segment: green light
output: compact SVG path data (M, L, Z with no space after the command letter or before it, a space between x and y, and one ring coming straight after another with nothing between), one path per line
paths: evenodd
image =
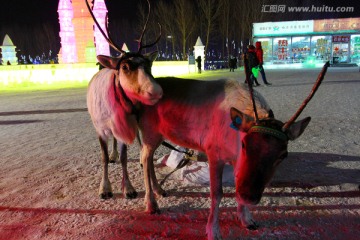
M309 67L313 67L315 65L316 61L316 60L315 56L308 56L306 59L305 63L303 64Z
M79 84L86 85L92 77L98 70L98 67L94 64L45 64L41 65L22 65L0 66L0 86L1 92L6 91L13 91L18 89L20 91L39 89L59 88L79 86Z
M28 65L12 65L8 66L6 65L0 66L0 92L15 91L23 91L42 90L64 88L85 87L92 78L98 71L98 67L93 63L83 63L81 64L50 64ZM172 61L168 62L164 61L158 61L153 63L152 72L155 77L164 76L177 76L195 72L195 66L193 70L187 61Z

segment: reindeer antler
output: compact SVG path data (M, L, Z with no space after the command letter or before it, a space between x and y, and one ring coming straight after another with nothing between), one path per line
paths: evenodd
M88 0L85 0L87 7L96 25L105 39L113 49L119 52L124 54L126 52L124 51L111 40L113 39L111 39L108 27L108 16L106 13L105 21L105 25L108 36L107 36L96 19L94 15L88 2Z
M248 85L249 91L253 106L255 118L255 124L257 124L259 123L259 119L258 116L255 102L253 94L253 90L252 83L250 81L250 73L248 71L248 61L245 55L244 60L244 67L245 71L246 81Z
M138 42L138 53L141 53L141 50L145 48L148 48L153 46L160 40L161 36L162 27L161 26L159 22L158 24L160 29L160 33L156 40L152 43L147 45L142 45L142 43L143 37L146 31L147 25L148 23L151 10L151 8L149 0L147 0L148 4L149 11L147 17L142 33L140 37L141 38L137 40Z
M322 82L326 73L327 69L330 66L329 62L330 61L326 62L322 69L322 70L318 76L317 80L314 85L310 93L306 99L305 99L300 107L297 111L290 119L288 122L286 122L282 128L283 131L286 131L290 126L298 117L304 109L308 103L312 98L320 85Z

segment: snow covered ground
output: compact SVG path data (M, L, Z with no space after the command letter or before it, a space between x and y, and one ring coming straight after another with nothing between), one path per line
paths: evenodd
M173 178L164 183L169 196L158 200L162 215L148 215L144 213L144 191L142 173L139 163L139 148L134 144L129 151L129 172L134 185L139 193L139 198L132 200L124 199L120 189L121 173L120 164L110 165L110 177L115 195L112 200L100 200L97 193L101 175L100 150L95 132L86 109L86 88L16 93L0 93L0 240L23 239L206 239L205 228L210 203L208 186L187 184ZM289 158L283 162L259 205L250 208L260 227L257 231L252 231L242 228L236 218L236 203L234 197L234 187L225 186L220 219L221 231L225 239L359 239L360 229L360 75L358 68L329 68L326 78L313 99L300 117L312 116L312 120L304 134L297 140L289 144ZM299 105L309 93L320 69L268 70L267 75L273 86L256 88L268 101L278 119L285 121L295 112ZM224 70L196 75L200 79L233 78L244 80L243 72L238 69L234 74ZM158 178L162 178L171 169L157 165ZM157 157L167 154L169 150L161 147L157 152Z

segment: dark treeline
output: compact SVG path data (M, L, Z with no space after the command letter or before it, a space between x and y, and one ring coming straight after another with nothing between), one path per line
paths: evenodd
M149 26L144 38L145 42L153 41L159 33L159 22L162 27L162 37L156 48L161 54L159 59L185 59L193 50L197 37L200 36L205 48L208 58L213 57L225 59L232 55L237 56L242 46L246 46L252 35L252 23L264 21L279 21L350 17L358 17L360 8L358 1L352 1L331 3L324 0L297 0L291 1L277 0L155 0L151 0L151 12ZM58 52L60 47L59 27L57 9L58 0L35 0L31 1L22 1L23 4L11 4L11 2L4 3L0 17L0 45L6 33L9 35L17 47L18 55L31 56L49 55L50 50L54 58ZM119 45L126 43L130 50L137 50L137 44L135 40L139 38L148 12L147 2L143 0L132 0L135 6L126 14L119 15L119 7L114 7L122 1L118 0L107 0L109 15L109 28L114 41ZM335 6L353 6L355 11L351 13L279 13L262 11L264 5L307 6L331 5ZM34 7L36 5L36 11L28 11Z
M192 51L198 37L200 37L205 47L205 52L211 55L221 58L232 55L237 56L241 47L241 42L246 43L251 37L252 23L261 21L263 17L261 13L261 7L264 1L262 0L199 0L195 1L191 0L160 0L152 2L150 21L145 39L145 41L151 42L159 33L159 29L158 22L162 27L162 37L157 47L160 53L159 59L165 58L174 60L185 59ZM139 1L137 9L137 21L133 21L119 18L111 19L111 14L109 11L110 22L109 27L117 42L125 42L132 51L137 48L137 43L133 40L138 38L140 34L148 12L146 1Z
M8 34L16 47L18 52L17 56L20 60L21 55L26 56L27 60L29 60L29 54L33 58L44 54L48 57L51 50L52 58L56 56L60 48L60 40L59 33L60 27L58 21L58 16L57 12L58 0L47 0L49 1L37 0L28 1L20 0L13 0L11 1L3 1L0 10L0 45L2 45L5 35Z
M158 31L158 22L163 27L161 40L157 47L160 53L159 60L166 56L166 59L185 59L193 50L197 37L200 36L205 48L207 58L218 58L226 60L231 56L238 56L239 52L251 41L252 35L252 23L256 22L271 21L284 21L350 17L358 17L360 8L358 1L350 1L339 3L333 3L323 0L294 0L290 1L282 0L171 0L157 0L151 2L152 6L151 11L150 22L146 36L146 40L150 41L156 38ZM110 19L110 27L119 42L125 42L133 50L137 48L135 40L141 32L148 10L146 1L138 1L137 14L137 21L132 21L128 19ZM303 6L307 7L316 6L320 7L324 6L343 7L349 6L354 7L354 12L341 13L317 12L316 13L304 12L290 13L286 10L283 12L270 11L270 6L275 7L281 6L292 7ZM109 10L109 15L111 18L111 13Z

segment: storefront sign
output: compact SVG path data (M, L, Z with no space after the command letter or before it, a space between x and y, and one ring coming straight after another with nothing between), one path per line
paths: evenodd
M313 24L314 20L309 20L307 21L296 21L276 22L254 23L253 26L253 33L255 37L258 36L271 36L284 35L288 34L295 35L303 34L312 32L314 27Z
M332 36L332 42L335 43L349 43L350 39L350 36Z
M278 43L278 60L286 60L287 56L288 56L287 49L288 45L288 41L286 40L279 40Z
M328 44L329 44L327 39L321 38L322 39L317 39L316 46L316 52L321 55L325 55L323 54L327 53L327 48Z
M345 18L341 19L326 19L318 20L296 21L274 22L253 23L253 37L271 36L298 35L304 34L319 33L325 33L323 32L332 33L344 33L346 32L351 33L356 32L360 32L360 18Z
M360 18L346 18L342 19L330 19L314 20L314 32L334 32L355 31L360 31Z

